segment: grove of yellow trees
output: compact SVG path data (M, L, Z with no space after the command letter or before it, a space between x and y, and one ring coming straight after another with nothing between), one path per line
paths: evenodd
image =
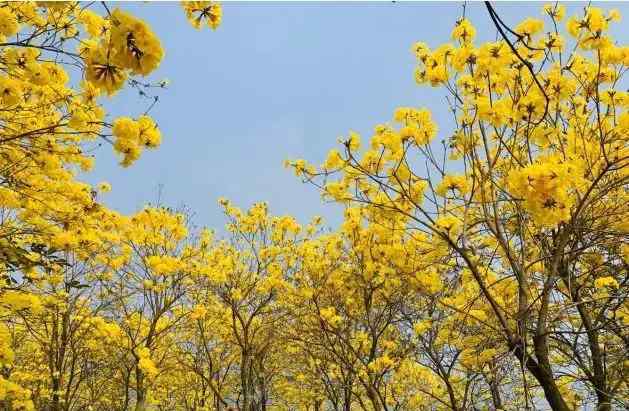
M620 410L629 408L629 97L625 75L629 67L629 49L610 36L609 27L621 18L617 11L588 6L578 15L568 17L562 4L543 5L542 18L527 18L510 28L488 2L485 26L498 33L497 42L475 44L476 28L464 17L453 23L451 42L432 48L421 42L414 45L417 84L441 88L447 96L455 132L445 137L425 107L400 107L366 139L351 131L318 167L303 159L286 160L297 176L344 209L343 223L330 230L319 217L299 224L292 216L273 216L263 201L243 210L226 199L218 200L226 221L224 236L196 226L189 211L151 205L129 216L106 207L99 198L112 188L106 182L93 187L79 179L94 166L96 146L111 146L123 167L131 166L145 150L159 147L162 136L155 120L147 115L119 117L108 123L104 103L126 87L164 87L145 81L165 56L159 39L145 22L114 4L73 2L1 2L0 7L0 411L245 411ZM218 29L223 11L217 2L182 2L183 12L193 27Z

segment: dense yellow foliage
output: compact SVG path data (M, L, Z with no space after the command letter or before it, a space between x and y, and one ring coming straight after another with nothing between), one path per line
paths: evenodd
M563 4L544 6L545 19L526 18L513 28L505 26L489 5L488 12L503 35L499 41L475 45L476 28L465 17L455 23L451 42L432 49L422 42L412 47L417 59L416 82L446 89L455 123L447 145L448 160L441 160L436 139L438 128L427 109L404 107L394 111L393 121L377 125L367 147L360 147L360 137L353 133L343 142L343 152L334 149L319 170L301 159L289 163L298 175L322 189L323 195L356 210L371 224L397 223L396 235L413 239L423 235L435 250L442 248L449 259L444 269L435 264L423 273L435 271L443 283L433 304L444 316L436 337L419 357L431 362L436 356L432 350L445 342L454 357L440 357L453 363L437 368L448 388L446 408L467 409L477 399L496 408L520 409L535 402L534 395L542 395L553 410L567 410L594 403L600 410L628 406L627 303L629 182L628 95L623 77L629 62L629 48L612 40L607 29L620 18L618 11L586 7L582 15L566 18ZM413 325L420 335L435 326L429 317ZM474 375L485 380L485 387L469 387ZM386 397L372 402L374 409L386 409ZM445 391L434 397L445 398Z
M442 133L426 108L402 107L366 141L352 131L318 168L302 159L288 162L296 174L345 207L342 225L330 231L318 217L303 225L290 216L272 216L264 202L243 211L226 199L218 200L227 220L223 237L195 226L187 211L150 205L129 216L109 209L98 201L111 187L106 181L94 187L76 180L79 173L93 167L91 151L101 140L110 144L125 168L137 160L145 149L159 147L162 137L155 121L145 114L123 116L106 123L102 100L155 71L165 53L149 25L124 11L97 4L40 2L36 3L0 3L0 279L0 410L137 410L251 411L272 410L518 410L537 405L563 411L580 408L621 409L629 404L628 326L629 222L629 99L622 77L629 65L629 48L616 43L607 32L619 13L587 6L583 15L566 18L563 5L543 6L544 19L526 18L511 30L501 26L511 39L476 45L476 28L465 18L454 24L451 42L432 49L424 43L414 44L417 83L446 89L455 121L444 152L437 151ZM223 11L217 2L182 2L183 12L194 28L220 26ZM70 77L82 79L77 87L70 86Z

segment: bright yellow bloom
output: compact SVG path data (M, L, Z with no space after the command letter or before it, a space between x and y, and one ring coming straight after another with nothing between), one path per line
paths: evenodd
M222 20L222 8L219 2L213 1L182 1L182 6L191 25L197 29L200 29L204 20L206 21L208 26L213 30L217 29Z
M463 44L467 44L471 43L474 39L476 34L476 30L468 19L462 19L458 20L452 32L451 36L453 40L458 40Z

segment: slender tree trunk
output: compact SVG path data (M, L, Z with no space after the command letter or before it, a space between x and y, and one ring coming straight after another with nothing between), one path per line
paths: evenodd
M141 369L136 365L136 398L135 411L146 411L146 394L147 396L146 389L144 383L144 375Z
M575 303L587 335L591 358L591 364L592 376L590 380L596 392L597 398L597 411L611 411L611 399L608 392L607 381L607 377L604 365L604 355L601 350L598 330L592 320L592 316L590 311L588 311L588 307L584 305L578 288L574 287L571 295L572 299ZM568 283L564 279L564 284Z
M382 411L382 406L378 397L378 395L375 389L375 388L370 385L367 388L367 395L373 407L374 411Z
M249 353L245 351L242 353L241 366L240 375L241 373L241 388L243 397L241 411L252 411L252 402L251 387L252 383L251 378L251 359Z
M353 382L352 384L351 380L346 380L346 383L343 389L343 411L351 411L352 395L352 388Z
M123 410L125 411L129 408L128 407L130 399L129 393L130 387L129 388L130 382L130 378L131 370L129 370L126 366L125 369L125 376L124 380L125 384L124 391L125 389L124 396L124 402L123 406L124 406Z
M499 385L494 374L489 376L488 384L489 384L492 397L492 401L494 406L494 409L501 409L503 408L501 396L499 388Z
M511 347L517 358L536 379L544 391L545 397L550 406L553 411L572 411L563 398L556 384L549 364L540 363L525 353L522 344L518 343ZM540 339L536 339L536 353L537 359L543 361L544 357L540 357L539 354L544 348L538 347Z
M60 405L60 398L59 394L60 386L60 381L59 376L53 376L52 379L52 388L53 392L51 406L51 411L59 411L61 410Z

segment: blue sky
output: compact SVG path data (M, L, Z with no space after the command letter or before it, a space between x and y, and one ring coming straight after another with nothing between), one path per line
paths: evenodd
M121 168L108 146L98 150L95 170L85 178L91 182L109 181L114 189L103 198L106 204L124 213L130 213L157 199L158 186L162 185L162 204L175 207L184 205L193 210L197 224L219 228L225 223L216 200L223 195L244 208L257 201L268 201L274 214L292 214L304 222L320 214L332 226L340 220L339 208L323 202L315 187L303 183L282 165L285 159L304 158L317 164L322 162L328 150L336 146L338 137L354 129L367 140L374 125L389 120L397 106L417 106L430 108L442 131L440 137L447 138L449 132L444 90L417 86L413 81L414 59L410 45L420 40L434 46L448 41L454 22L461 14L463 2L438 3L252 3L236 2L223 4L223 23L218 30L197 31L188 24L178 3L142 3L111 4L130 11L150 24L163 43L166 55L159 69L150 79L157 81L167 77L171 82L169 88L160 92L160 101L150 112L162 130L163 144L158 150L146 152L131 168ZM123 92L106 102L111 120L119 115L138 116L149 105L133 92ZM542 3L498 3L495 7L504 20L511 24L526 16L541 16ZM467 16L477 28L481 40L495 39L495 32L482 3L468 3ZM629 19L629 4L604 3L606 8L617 8ZM624 40L629 30L619 27L615 31L617 39ZM585 3L569 3L569 15L579 10Z

